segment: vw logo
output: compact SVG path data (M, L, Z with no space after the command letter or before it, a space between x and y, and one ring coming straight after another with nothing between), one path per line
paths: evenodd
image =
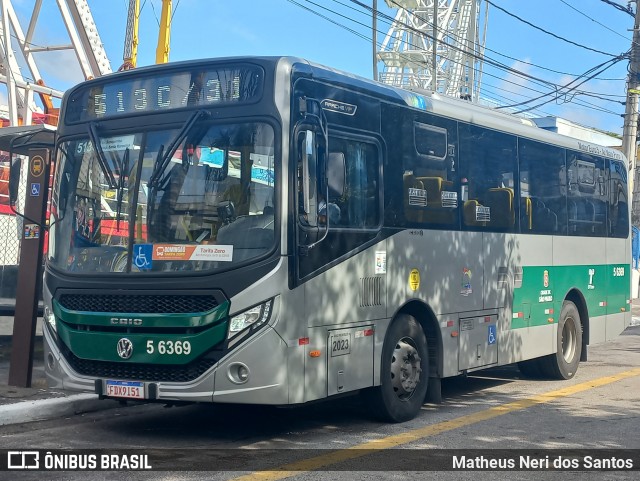
M132 356L133 350L133 344L129 339L125 338L121 338L117 344L117 352L119 356L123 359L128 359Z

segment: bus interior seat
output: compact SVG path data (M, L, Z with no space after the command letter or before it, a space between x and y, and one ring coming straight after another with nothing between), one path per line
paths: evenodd
M512 229L515 224L515 212L513 200L514 196L512 188L502 187L488 189L484 197L486 206L490 208L490 217L489 226L499 229Z
M255 215L240 216L232 223L221 227L218 231L216 240L218 245L233 245L234 249L233 252L234 260L241 260L259 255L260 251L266 252L274 244L273 218L270 214Z
M441 207L442 205L441 195L444 190L450 190L453 186L453 182L445 180L441 177L416 177L417 180L422 182L424 188L427 192L427 205L431 207Z
M418 189L425 190L424 183L416 178L413 173L405 173L403 176L403 193L405 217L407 221L421 223L425 222L424 208L422 207L411 205L409 199L409 189L413 188Z
M228 187L226 191L223 194L221 200L233 202L236 215L245 215L249 213L248 187L245 189L239 182Z
M470 226L485 226L488 224L484 221L477 220L477 210L479 207L483 207L477 200L473 199L464 202L463 211L463 220L465 225Z
M443 206L442 201L442 191L452 191L454 182L446 180L441 177L427 176L429 177L416 177L416 180L422 183L427 193L427 210L425 213L425 220L430 223L447 224L452 224L456 222L457 215L456 208Z

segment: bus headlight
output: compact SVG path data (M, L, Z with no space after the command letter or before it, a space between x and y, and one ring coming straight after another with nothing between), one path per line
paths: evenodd
M43 319L51 328L54 332L57 332L55 316L48 306L45 306L43 312Z
M228 340L233 338L243 331L252 332L265 324L269 320L273 303L273 299L251 308L241 313L234 315L230 320L229 325Z

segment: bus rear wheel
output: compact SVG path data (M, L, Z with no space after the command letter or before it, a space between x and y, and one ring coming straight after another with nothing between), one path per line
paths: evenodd
M371 389L367 392L367 401L375 416L383 420L393 422L403 422L414 418L418 413L424 401L428 385L428 358L427 339L419 323L411 316L404 314L398 317L391 325L385 339L382 352L381 367L381 385Z
M541 366L544 374L549 377L554 379L565 380L571 379L575 375L580 361L582 346L582 324L577 306L572 301L565 301L563 304L558 325L557 334L557 344L556 353L543 358Z

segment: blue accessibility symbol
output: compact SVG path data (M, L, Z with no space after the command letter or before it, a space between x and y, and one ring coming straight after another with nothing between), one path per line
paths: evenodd
M148 270L152 268L152 254L153 244L136 244L134 247L134 251L133 262L136 267L141 270Z
M495 325L489 325L488 328L488 344L491 345L496 343L497 334L496 327Z
M31 183L30 195L36 197L40 195L40 191L41 185L40 183Z

